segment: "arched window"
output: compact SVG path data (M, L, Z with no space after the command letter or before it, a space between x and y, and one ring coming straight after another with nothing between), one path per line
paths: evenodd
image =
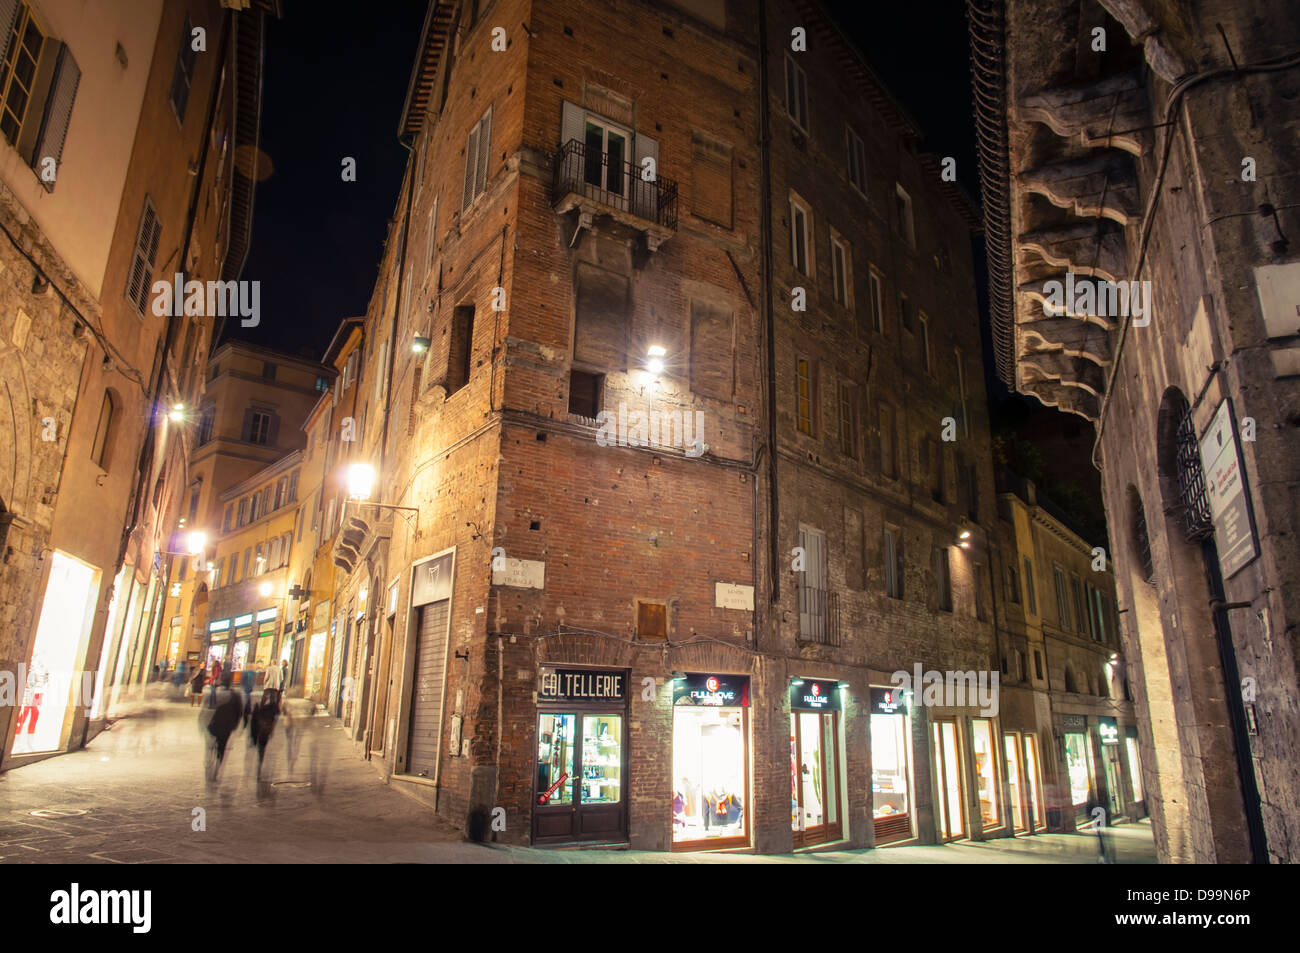
M91 458L101 469L107 469L108 454L111 434L115 416L117 412L117 403L111 390L106 390L104 394L91 453Z

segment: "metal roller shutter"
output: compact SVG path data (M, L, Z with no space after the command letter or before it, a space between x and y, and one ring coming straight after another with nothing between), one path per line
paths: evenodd
M447 627L450 601L445 600L420 606L413 678L406 773L432 778L437 755L439 724L442 706L443 675L445 664Z

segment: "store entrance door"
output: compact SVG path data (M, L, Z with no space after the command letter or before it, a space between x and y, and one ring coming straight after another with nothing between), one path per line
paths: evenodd
M964 807L957 728L956 723L951 721L936 721L931 724L936 800L936 834L939 844L965 837Z
M1123 815L1123 809L1120 784L1121 778L1120 753L1118 744L1103 744L1108 801L1111 819Z
M793 711L791 718L792 783L794 847L798 847L838 840L842 831L839 797L838 712Z
M623 746L623 714L619 712L588 712L572 710L565 712L539 712L537 718L538 757L532 827L533 843L541 845L593 841L620 841L626 839L627 831Z

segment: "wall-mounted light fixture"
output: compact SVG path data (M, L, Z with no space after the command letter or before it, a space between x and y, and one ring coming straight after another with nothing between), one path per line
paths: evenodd
M428 351L432 341L429 337L421 335L415 335L412 340L411 351L416 354L422 354Z

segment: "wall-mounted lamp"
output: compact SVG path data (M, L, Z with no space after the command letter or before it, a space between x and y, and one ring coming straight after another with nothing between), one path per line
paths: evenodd
M272 584L269 582L264 582L258 587L259 594L263 597L269 597L272 592Z
M411 351L416 354L421 354L427 352L431 344L431 340L428 336L415 335L412 340Z
M185 407L184 403L175 403L167 415L168 419L174 423L178 423L184 421L185 411Z
M657 376L662 374L665 365L663 360L666 355L666 349L658 345L651 345L648 349L648 358L645 366L647 371L652 374Z

